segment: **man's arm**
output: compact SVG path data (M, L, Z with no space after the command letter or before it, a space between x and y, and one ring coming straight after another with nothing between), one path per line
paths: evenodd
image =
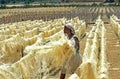
M75 42L75 46L74 46L77 52L78 50L79 52L80 45L79 44L79 40L77 36L72 37L74 38Z

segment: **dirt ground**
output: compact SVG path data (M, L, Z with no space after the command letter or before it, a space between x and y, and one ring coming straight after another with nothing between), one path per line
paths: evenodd
M109 25L105 25L105 26L107 30L106 38L107 42L107 57L109 64L109 75L110 79L120 79L120 43L118 37L118 35L117 37L110 25L108 24Z

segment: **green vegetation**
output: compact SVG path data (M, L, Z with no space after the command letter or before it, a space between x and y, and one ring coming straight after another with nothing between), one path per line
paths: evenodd
M0 4L4 4L13 3L11 4L18 3L22 3L20 2L27 4L31 4L29 3L35 2L48 3L54 3L58 2L56 3L63 2L68 2L70 0L64 0L66 1L62 0L0 0Z
M39 7L81 7L82 6L86 7L89 6L87 7L94 6L92 7L99 6L119 6L120 4L120 0L113 0L115 1L111 0L107 0L103 3L104 2L98 3L96 3L94 2L90 4L86 4L74 3L73 0L0 0L0 9L16 8L24 8ZM16 6L13 4L21 4L21 6ZM112 1L110 2L106 5L106 1L107 3L108 1ZM12 4L12 6L7 6L8 4ZM36 3L35 5L33 4ZM115 3L112 3L113 2Z
M115 0L115 4L118 5L120 5L120 0Z
M82 2L80 1L85 2L84 0L0 0L0 4L6 4L10 3L8 4L20 3L31 4L29 3L37 2L40 3L38 2L43 3L62 3L75 2ZM105 2L112 2L117 1L115 2L120 2L120 0L105 0ZM92 1L95 2L97 0ZM91 0L90 1L91 3ZM102 1L101 0L101 2L102 2Z

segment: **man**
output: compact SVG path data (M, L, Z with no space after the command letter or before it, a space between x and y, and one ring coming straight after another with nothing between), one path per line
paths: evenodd
M69 71L70 74L73 74L82 62L82 58L79 51L80 46L79 45L79 41L76 35L75 36L75 31L72 25L70 24L66 24L64 27L64 33L66 37L67 37L69 42L70 42L71 45L69 45L73 48L74 52L73 51L74 54L69 58L67 59L70 59L66 62L65 60L66 63L63 67L61 71L60 79L65 79L66 71Z

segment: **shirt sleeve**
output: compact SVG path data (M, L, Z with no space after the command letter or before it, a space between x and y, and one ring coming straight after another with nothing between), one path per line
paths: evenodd
M77 36L75 36L77 35L73 36L73 38L75 42L74 49L75 47L76 51L78 51L80 47L79 42L79 40Z

